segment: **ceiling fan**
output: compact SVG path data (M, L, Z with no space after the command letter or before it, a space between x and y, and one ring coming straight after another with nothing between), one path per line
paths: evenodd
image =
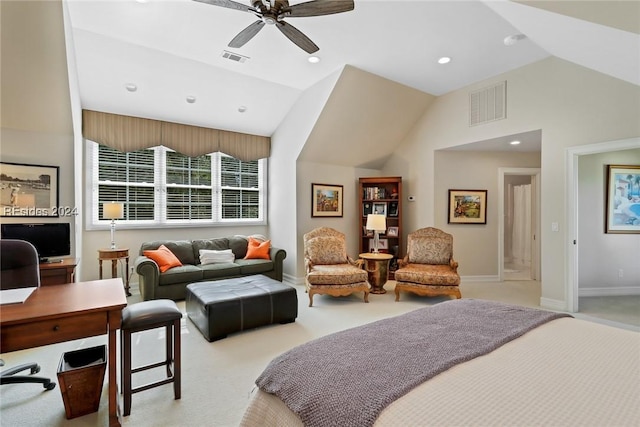
M249 12L256 15L259 19L244 29L231 40L228 46L234 48L240 48L250 40L267 24L274 25L290 40L295 44L308 53L313 53L319 50L319 47L298 29L284 21L284 18L293 17L310 17L340 13L354 10L354 0L314 0L289 6L289 0L251 0L251 7L232 0L195 0L195 1L237 10Z

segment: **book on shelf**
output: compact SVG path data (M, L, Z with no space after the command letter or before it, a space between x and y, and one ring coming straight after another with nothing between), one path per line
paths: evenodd
M383 187L364 187L363 190L363 199L374 200L383 199L387 198L387 192L385 188Z

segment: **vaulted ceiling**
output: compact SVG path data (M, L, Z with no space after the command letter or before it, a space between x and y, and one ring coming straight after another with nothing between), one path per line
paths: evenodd
M65 0L71 23L81 100L83 108L192 124L268 136L276 130L302 92L317 82L349 65L425 93L437 96L553 55L636 84L640 84L640 3L601 1L509 1L355 0L354 11L332 15L286 19L319 46L319 64L308 63L308 54L269 25L241 48L231 48L226 45L238 32L257 19L252 14L190 0L147 0L141 1ZM506 36L523 34L527 37L510 47L502 43ZM224 58L225 51L244 58L243 63ZM436 62L442 56L452 57L450 64L441 65ZM136 92L126 90L128 83L136 86ZM195 102L187 103L187 97L193 97ZM250 0L236 0L247 5Z
M2 24L2 127L65 134L71 132L70 84L78 87L81 107L90 109L270 136L291 114L292 105L313 87L341 74L298 159L377 169L435 97L542 59L554 56L640 86L640 1L508 1L356 0L353 12L309 18L286 18L319 46L320 63L310 64L306 54L274 28L266 27L241 49L230 49L226 43L256 18L250 14L190 0L57 0L0 2ZM499 149L505 141L493 140L462 146L458 149ZM540 143L539 131L517 136L524 141L520 149ZM527 38L509 47L503 43L504 37L523 33ZM248 58L243 62L234 62L222 57L225 50ZM437 64L437 58L446 55L453 59L448 65ZM137 92L127 92L126 84L136 84ZM72 54L66 68L65 50ZM193 95L195 103L186 102Z

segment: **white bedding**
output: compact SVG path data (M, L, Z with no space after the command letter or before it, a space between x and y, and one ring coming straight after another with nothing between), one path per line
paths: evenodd
M615 328L573 318L562 318L547 323L486 355L456 366L426 382L390 405L382 412L375 425L379 427L414 426L506 425L511 426L640 426L640 333ZM286 407L279 398L255 389L241 423L242 427L265 426L303 426L300 418Z

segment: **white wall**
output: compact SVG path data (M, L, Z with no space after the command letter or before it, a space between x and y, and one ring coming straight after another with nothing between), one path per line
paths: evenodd
M625 295L640 294L640 234L605 234L606 165L612 164L625 165L640 165L640 149L585 155L580 156L578 162L578 210L579 214L578 229L578 284L580 296ZM623 277L619 277L619 270L623 270Z
M0 128L0 160L7 162L53 166L59 167L59 197L58 206L75 208L73 193L74 184L73 177L73 135L45 132L39 132ZM72 236L76 233L74 217L70 216L63 217L37 217L33 218L13 217L0 217L0 223L70 223ZM77 257L77 250L72 237L71 244L72 255Z
M299 170L297 159L340 75L341 69L303 92L286 117L271 138L272 142L269 175L269 225L271 232L277 239L282 248L288 252L283 265L284 274L289 281L298 281L298 221L300 205L302 199L301 188L297 180Z
M440 97L432 104L418 124L395 153L394 165L403 165L403 171L385 167L385 173L404 175L410 189L405 194L414 194L422 202L405 211L404 226L407 230L435 223L435 200L441 196L435 193L434 152L439 149L537 129L542 129L541 188L542 305L554 308L567 308L567 270L566 247L569 243L566 227L565 199L566 149L573 146L627 138L640 135L640 87L615 79L556 58L549 58ZM480 126L468 127L468 92L502 81L507 80L507 118ZM559 232L551 232L551 222L559 223Z
M499 220L499 168L540 168L540 153L535 152L525 153L447 151L440 150L435 152L434 176L435 198L431 201L419 201L407 204L410 209L418 203L427 203L433 205L435 211L433 224L421 223L416 228L432 225L454 235L454 255L459 264L459 272L461 276L489 276L493 278L498 277L499 256L498 252ZM448 224L448 189L468 189L487 190L487 224ZM407 229L405 224L405 230L411 231L417 228Z
M354 259L358 259L359 249L360 231L358 218L359 210L358 179L363 176L380 176L379 170L361 169L332 165L299 161L297 181L298 191L297 231L298 237L297 260L297 274L299 278L304 277L304 258L303 235L316 228L323 227L333 228L345 234L347 245L347 254ZM343 216L327 218L321 217L311 217L312 195L311 187L313 183L322 184L339 185L343 186Z

